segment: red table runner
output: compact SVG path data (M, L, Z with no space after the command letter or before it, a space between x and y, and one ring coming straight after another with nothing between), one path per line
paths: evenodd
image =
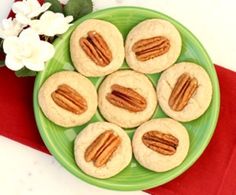
M167 184L145 191L151 194L166 195L216 195L236 195L236 105L234 101L236 100L236 72L231 71L218 66L216 68L219 80L221 93L221 104L219 120L213 137L207 148L197 162L193 166L180 176ZM18 78L10 71L4 67L0 69L0 135L4 136L41 151L49 153L40 136L36 126L33 110L33 92L34 78L30 77L24 78ZM43 0L38 1L43 2Z

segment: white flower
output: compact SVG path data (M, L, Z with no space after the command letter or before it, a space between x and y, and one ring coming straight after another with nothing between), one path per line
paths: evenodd
M12 21L12 18L7 18L9 19L3 19L2 22L2 27L0 27L0 38L4 39L10 36L18 36L18 35L22 30L24 26L16 21L14 18Z
M24 24L28 24L31 18L33 18L46 11L51 5L50 3L45 3L41 6L38 1L39 0L22 0L24 1L19 1L14 3L12 7L13 12L16 14L16 18L20 23Z
M6 38L3 43L3 48L6 55L5 63L8 68L15 71L19 70L25 66L27 68L31 70L38 71L40 71L44 69L44 62L48 60L53 57L55 50L54 52L54 47L50 43L43 41L41 41L38 35L35 31L30 28L27 29L22 31L22 32L19 36L19 37L14 36Z
M41 35L52 36L62 34L67 31L70 26L71 26L70 22L73 21L73 16L70 16L64 17L64 15L60 13L55 13L51 11L45 11L47 12L43 13L39 20L32 20L30 23L31 28L33 29Z

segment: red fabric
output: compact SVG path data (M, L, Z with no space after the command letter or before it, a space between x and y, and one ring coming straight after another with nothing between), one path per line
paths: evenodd
M162 186L145 191L152 194L165 195L174 195L178 194L195 195L205 195L218 194L231 195L236 194L236 130L236 122L235 118L236 110L236 106L235 102L236 96L236 73L220 67L216 66L217 73L219 78L221 93L221 107L219 119L217 127L212 139L209 145L203 154L195 164L190 169L174 180ZM5 68L0 68L0 81L1 85L0 96L0 134L14 140L34 148L48 153L48 152L39 135L34 119L32 98L34 78L17 78L14 73Z
M221 106L219 120L215 132L211 141L204 153L194 165L179 177L168 183L145 191L151 194L166 195L211 195L215 194L222 195L236 195L236 122L235 118L236 110L236 105L234 102L236 98L236 73L220 67L216 65L216 68L220 84L221 96ZM14 73L4 68L0 68L0 135L4 136L44 152L49 153L42 140L39 134L35 123L32 98L34 78L17 78ZM42 4L43 0L39 0ZM12 12L9 16L13 16Z
M48 152L37 130L37 129L34 117L33 108L33 104L32 100L33 92L34 78L32 77L19 78L15 76L14 72L11 71L4 67L0 69L0 129L0 135L8 137L14 140L45 152Z
M185 194L188 195L235 195L236 193L236 122L235 118L236 110L236 106L235 102L236 96L236 73L220 67L216 65L216 68L219 80L221 93L221 103L219 119L216 129L211 141L201 157L199 159L192 167L183 174L174 180L162 186L148 190L146 191L152 194L165 195Z

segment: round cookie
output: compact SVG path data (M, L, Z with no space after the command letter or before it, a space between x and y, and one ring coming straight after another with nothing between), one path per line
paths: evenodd
M127 167L131 160L132 156L132 149L130 140L128 136L125 131L116 125L111 123L105 122L98 122L90 124L84 129L79 133L74 143L74 151L75 159L77 164L80 168L82 170L87 174L94 177L103 179L111 177L117 174L121 171L126 167ZM87 162L85 159L86 152L89 146L103 133L108 130L111 130L116 136L118 135L120 139L120 144L117 148L113 153L109 160L102 166L96 167L94 161Z
M139 72L151 74L160 72L164 70L173 64L177 59L180 54L182 45L181 37L178 31L173 24L165 20L159 19L149 19L140 23L131 30L128 35L126 41L125 48L126 60L129 66L133 69ZM144 50L142 46L145 44L147 46ZM152 55L150 55L150 49L152 49ZM152 38L156 36L155 40L149 38ZM137 46L134 45L140 42Z
M130 128L135 127L141 124L149 119L153 114L156 108L157 104L157 99L155 90L152 84L148 78L143 74L134 71L128 70L122 70L114 73L106 77L102 83L99 88L98 95L98 103L100 111L104 118L110 122L114 123L122 127L126 128ZM119 103L120 102L122 106L125 100L125 104L129 103L128 108L126 104L126 108L120 107L113 103L108 98L113 93L118 99L114 100ZM115 84L125 88L126 97L118 92L114 92L112 88ZM143 102L135 102L139 100L129 99L130 93L132 94L137 92L140 97L138 97L144 99L146 107L145 107ZM129 92L130 88L133 92ZM136 110L136 108L140 108L140 110ZM126 91L128 87L128 92Z
M38 94L38 102L43 112L48 119L52 121L58 125L65 127L71 127L84 124L90 120L95 113L97 108L97 93L95 88L91 81L80 74L76 72L72 71L61 71L50 76L44 83L41 87ZM65 95L69 95L70 97L67 97L67 107L72 101L68 102L68 98L71 98L71 89L77 91L72 93L75 95L74 93L79 93L80 96L82 96L83 103L81 109L77 107L75 108L70 106L69 109L65 109L60 101L62 98L65 103ZM72 97L73 102L78 95L78 94ZM59 94L64 93L63 98L61 95L58 99L58 95ZM53 100L53 94L55 95L57 89L57 93ZM66 93L62 92L66 90ZM81 99L77 100L81 102Z
M138 127L134 134L132 142L133 152L136 159L142 166L153 171L158 172L162 172L167 171L176 167L182 163L187 155L189 147L189 136L187 131L183 125L172 119L168 118L163 118L159 119L154 119L147 122ZM159 133L166 134L173 136L178 139L178 143L174 153L167 155L163 155L164 152L159 150L159 152L152 149L145 145L143 139L143 135L147 135L147 132L151 131L158 131ZM153 135L148 138L154 138Z
M111 73L117 70L122 66L124 59L124 53L123 38L121 34L117 28L112 24L108 22L102 20L94 19L90 19L81 23L75 30L71 36L70 42L70 46L71 58L76 69L82 74L86 76L92 77L103 76ZM88 38L88 33L92 31L91 36L96 35L95 39L99 42L98 45L102 43L98 41L101 39L101 38L105 41L105 45L109 48L110 52L108 55L107 52L103 43L103 51L100 47L99 54L93 49L93 56L97 56L100 60L95 61L90 58L83 48L85 47L84 38ZM98 63L101 61L101 53L105 54L106 61L108 56L110 61L102 65ZM87 48L90 41L90 46L94 47L94 43L93 39L89 39L86 44ZM83 47L82 49L81 41L83 38ZM88 51L91 56L91 47ZM100 36L100 39L98 40L98 36Z
M196 64L188 62L183 62L174 65L164 72L162 74L158 82L157 87L157 94L158 100L162 109L167 115L176 120L184 122L190 121L195 119L201 116L207 109L210 104L212 97L212 87L210 79L206 71L200 66ZM185 74L184 73L188 74L191 78L195 78L197 81L197 87L195 92L194 92L184 108L182 110L176 111L176 109L172 109L169 103L169 101L172 91L181 75Z

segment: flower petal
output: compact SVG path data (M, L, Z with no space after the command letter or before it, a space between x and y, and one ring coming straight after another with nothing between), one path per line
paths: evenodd
M73 16L69 16L65 17L67 23L69 23L73 21Z
M59 34L59 35L64 33L68 30L70 26L68 25L61 25L61 27L57 29L57 34Z
M41 8L42 13L43 12L47 10L48 10L51 5L51 3L44 3Z
M54 19L54 15L56 14L60 14L59 13L55 13L51 11L47 11L45 12L44 12L40 18L40 20L41 20L45 21Z
M34 8L38 8L41 7L40 2L39 4L38 0L27 0L27 2L30 6Z
M19 44L19 39L17 37L13 36L14 37L9 37L4 40L3 45L4 52L7 54L13 54L17 53L18 49L17 51L17 48L20 43Z
M31 70L36 71L42 71L44 68L44 62L33 63L29 61L24 61L24 63L25 67Z
M13 12L17 14L20 13L24 15L25 15L29 14L31 10L27 3L24 1L19 1L21 2L17 2L13 3L12 10Z
M43 41L40 41L36 43L37 46L33 48L32 46L32 54L28 57L23 58L23 63L28 69L36 71L40 71L43 70L44 66L44 62L45 62L51 58L54 54L54 49L53 45L47 42Z
M39 20L31 20L30 25L30 27L40 35L44 33L41 32L42 28L41 30L41 24Z
M26 25L30 23L30 19L21 13L17 13L16 16L15 15L17 21L22 24Z
M14 71L20 70L20 69L24 67L24 65L23 65L21 60L17 59L13 56L9 55L7 55L5 61L5 65L10 69Z
M40 57L44 62L47 61L53 57L55 53L55 49L53 45L49 43L44 41L40 41L39 48L40 46Z
M52 5L49 3L45 3L41 6L38 2L37 0L31 0L30 5L31 9L31 13L27 16L30 18L31 18L35 17L44 12ZM35 2L37 3L34 3Z
M67 31L71 24L69 24L73 19L73 17L71 16L63 17L65 16L61 13L55 13L51 11L45 11L47 12L43 13L39 20L35 20L31 21L30 26L34 29L40 34L42 34L48 36L54 36L60 34L62 34Z
M7 18L9 19L3 19L2 22L2 27L0 27L0 37L4 39L8 38L6 37L14 36L18 36L18 35L23 28L23 27L24 26L19 23L14 19L12 21L12 18Z
M36 33L32 28L28 28L24 30L23 30L20 35L20 37L19 35L20 40L24 41L29 42L35 43L40 40L38 33Z
M7 34L0 28L0 38L2 39L6 39L7 38Z
M12 18L7 18L9 19L3 19L2 22L2 28L5 30L10 28L14 25L13 24Z
M38 0L23 0L25 1L16 2L13 4L12 9L14 13L23 15L24 16L30 19L35 17L37 16L48 9L49 8L51 4L50 3L46 3L41 6ZM25 22L22 24L26 24Z

